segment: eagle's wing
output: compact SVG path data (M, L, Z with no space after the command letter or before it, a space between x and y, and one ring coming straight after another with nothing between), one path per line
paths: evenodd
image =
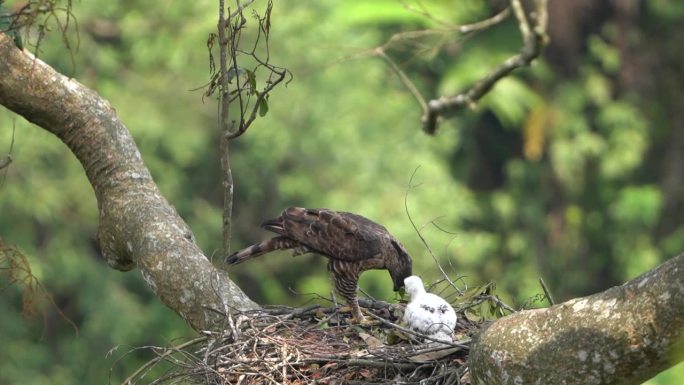
M354 214L323 209L310 209L295 207L289 207L283 211L279 217L261 224L266 229L293 239L306 246L313 251L327 256L331 258L349 261L358 261L372 258L381 254L385 238L390 236L385 228L361 216Z

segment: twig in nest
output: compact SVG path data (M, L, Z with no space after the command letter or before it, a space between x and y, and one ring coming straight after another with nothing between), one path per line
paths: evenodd
M446 345L451 347L455 347L465 349L470 349L466 345L443 341L444 340L437 339L431 336L420 333L391 322L383 318L369 312L364 313L368 315L384 324L408 334L413 335L417 337Z
M231 331L217 332L204 332L204 336L171 348L148 347L158 355L126 379L125 385L140 382L150 369L163 361L172 366L162 377L155 379L153 383L201 382L207 384L239 383L243 384L284 383L370 383L389 384L400 378L409 383L439 384L449 377L463 384L469 340L453 348L448 346L420 350L403 338L395 345L384 344L385 336L392 331L396 324L370 312L370 316L388 322L381 327L367 328L360 334L358 327L338 326L323 328L310 328L316 321L315 317L297 318L303 314L313 314L327 309L311 306L303 309L291 309L288 313L284 307L233 315L233 318L250 317L249 321L234 326L242 329L236 339ZM461 329L459 333L469 335L477 329ZM399 306L383 303L372 307ZM430 356L436 350L444 353ZM421 362L415 361L415 357L421 357ZM367 342L371 337L376 343Z

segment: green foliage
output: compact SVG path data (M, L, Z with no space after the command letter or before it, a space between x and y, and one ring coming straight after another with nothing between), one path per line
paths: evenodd
M6 33L13 37L15 43L18 48L23 49L23 42L21 36L19 32L19 28L14 21L14 18L10 16L9 10L3 6L2 2L0 2L0 33Z
M658 19L669 21L680 21L684 16L684 4L678 1L674 0L649 0L645 2L647 6L649 11L653 13Z
M277 89L260 108L260 117L244 136L231 144L236 200L233 250L269 236L257 226L289 205L316 206L359 212L382 223L406 245L414 259L414 272L429 281L440 276L433 259L408 220L404 204L437 260L451 276L465 274L471 286L496 281L500 296L522 306L541 291L537 278L542 275L558 301L608 288L646 270L684 249L684 226L664 226L672 198L656 177L664 166L651 154L655 145L670 138L674 129L663 95L651 95L652 99L622 91L618 78L625 61L613 38L616 26L608 24L586 40L587 51L577 58L576 74L568 75L543 62L502 81L477 106L444 123L437 137L428 137L420 131L420 108L385 63L369 55L369 49L386 42L393 33L418 28L443 28L439 22L472 23L491 13L483 1L421 1L437 18L432 19L392 1L304 2L285 0L275 3L270 40L272 60L290 69L295 77L287 88ZM0 113L0 157L8 147L16 124L14 159L0 188L0 234L7 244L17 244L61 310L77 324L80 337L47 303L37 308L42 317L21 317L21 289L12 285L0 298L0 328L4 334L0 350L0 382L9 384L104 383L112 370L112 384L122 380L153 354L136 351L115 365L125 348L106 355L114 346L160 345L192 332L152 294L138 274L112 272L99 258L93 241L97 224L97 203L80 165L57 139L2 109ZM131 132L161 191L188 222L209 257L221 249L221 198L218 153L217 107L214 100L201 100L209 69L205 42L217 19L215 2L177 2L172 5L151 2L85 2L74 4L81 31L67 36L80 44L72 62L57 34L48 35L41 46L40 58L107 97ZM505 23L488 32L464 38L450 31L390 46L388 52L428 98L461 91L518 50L520 40L514 23ZM291 292L330 295L325 260L311 256L293 258L284 252L232 268L231 276L260 303L302 305L313 297ZM651 0L646 3L652 23L679 21L683 8L677 1ZM395 300L386 271L364 273L360 286L377 298ZM488 302L479 315L500 315L500 309ZM526 155L526 146L537 145L537 156ZM678 383L666 373L658 384Z

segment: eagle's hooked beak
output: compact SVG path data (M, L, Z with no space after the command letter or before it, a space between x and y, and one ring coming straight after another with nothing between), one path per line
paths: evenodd
M396 281L392 283L394 283L393 290L394 292L398 292L400 290L404 287L404 283L402 282L396 282Z

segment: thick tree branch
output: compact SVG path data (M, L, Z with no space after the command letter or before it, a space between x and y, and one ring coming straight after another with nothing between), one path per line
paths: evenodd
M481 331L473 343L469 360L473 384L638 384L684 359L684 254L624 284L585 298L574 299L550 308L525 311L500 319Z
M104 259L112 267L124 271L138 266L145 280L166 305L173 309L195 329L202 330L215 327L223 321L220 313L230 312L232 308L246 310L258 307L224 273L214 268L198 247L190 229L160 193L145 165L130 134L107 101L83 85L58 73L41 61L18 49L7 35L0 33L0 100L1 104L60 138L79 159L96 194L100 215L98 238Z

